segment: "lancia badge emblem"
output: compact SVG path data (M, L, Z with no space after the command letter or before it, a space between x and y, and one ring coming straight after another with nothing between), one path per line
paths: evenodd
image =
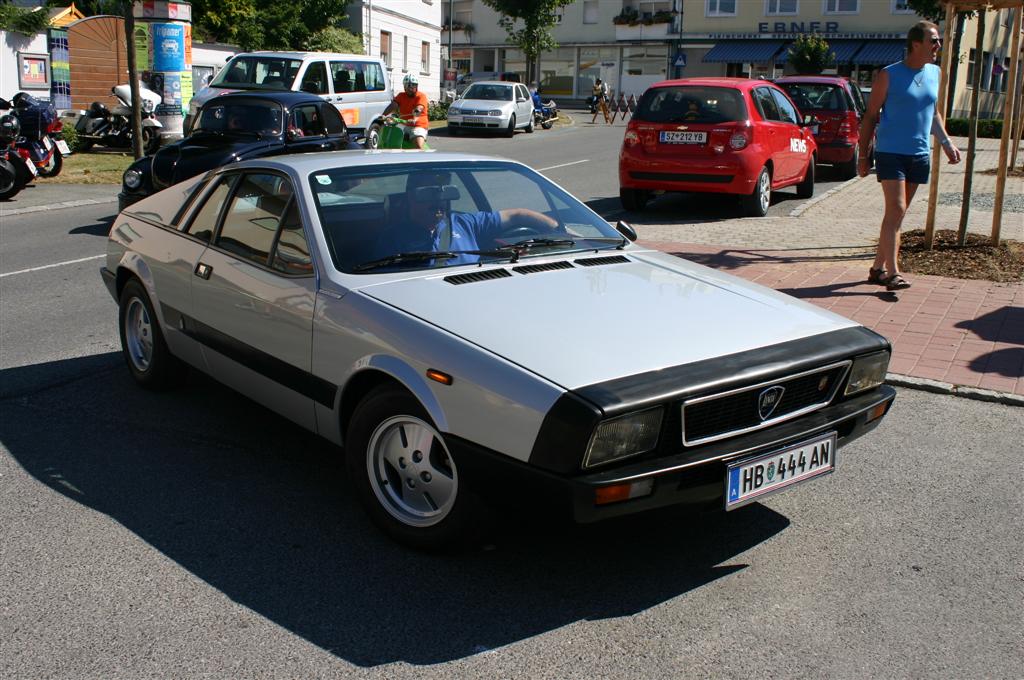
M780 402L785 389L784 387L777 385L765 389L758 395L758 415L763 422L770 417Z

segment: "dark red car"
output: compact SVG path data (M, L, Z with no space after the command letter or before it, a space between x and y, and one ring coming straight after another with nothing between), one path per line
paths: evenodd
M845 78L832 76L787 76L774 81L785 90L803 115L812 115L821 122L815 137L819 152L818 163L833 164L845 178L856 177L859 151L859 126L866 106L860 90Z
M744 213L763 217L769 210L771 191L796 184L798 196L805 198L813 196L816 147L813 134L785 92L769 81L732 78L695 78L657 82L645 91L627 128L619 158L620 199L627 210L641 210L654 192L708 192L740 195Z

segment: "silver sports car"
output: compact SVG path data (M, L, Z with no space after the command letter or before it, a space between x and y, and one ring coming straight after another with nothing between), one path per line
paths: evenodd
M675 504L732 509L836 469L836 450L881 422L896 394L884 382L891 347L885 339L855 323L772 290L634 244L636 233L625 223L613 228L574 197L526 166L511 161L446 153L349 151L273 157L233 164L166 189L122 211L111 229L103 278L119 307L120 334L128 369L142 387L166 388L190 365L342 447L355 491L376 525L407 545L430 549L459 541L476 522L478 502L505 499L520 508L542 504L584 522Z

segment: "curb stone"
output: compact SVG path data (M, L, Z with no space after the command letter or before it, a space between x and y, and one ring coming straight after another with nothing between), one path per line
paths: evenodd
M938 381L929 379L889 373L886 377L886 384L894 386L971 399L1002 404L1011 406L1024 407L1024 396L988 390Z
M110 203L117 203L117 196L107 199L83 199L47 205L33 206L8 210L4 210L0 207L0 216L6 217L9 216L69 208Z

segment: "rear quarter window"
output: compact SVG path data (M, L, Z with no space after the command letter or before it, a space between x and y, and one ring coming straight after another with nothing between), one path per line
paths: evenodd
M742 94L739 90L721 87L685 86L653 88L645 92L640 101L634 118L649 122L671 122L716 123L747 120L747 113Z

